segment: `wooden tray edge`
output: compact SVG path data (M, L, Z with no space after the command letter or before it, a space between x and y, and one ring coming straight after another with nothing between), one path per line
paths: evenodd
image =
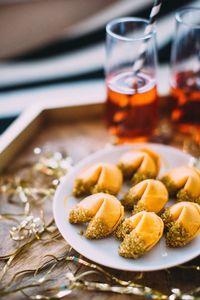
M76 121L82 115L86 116L87 114L89 117L102 113L103 105L104 100L97 100L99 101L85 102L81 101L74 102L68 105L62 101L55 104L51 104L47 106L39 105L35 107L32 107L24 111L8 128L2 135L0 139L0 173L5 169L14 157L31 138L39 131L41 127L44 122L44 118L52 118L54 113L57 112L57 115L61 116L63 110L65 114L65 118L67 118L67 111L72 118L71 113L74 108L79 113L75 115Z

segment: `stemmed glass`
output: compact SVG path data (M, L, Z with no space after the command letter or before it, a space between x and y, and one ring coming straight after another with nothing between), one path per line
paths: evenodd
M200 7L186 7L176 12L176 31L172 48L171 57L171 93L173 100L171 119L177 127L179 131L185 134L191 134L200 144Z
M106 111L108 124L110 132L117 137L119 142L138 140L145 141L149 139L157 125L158 117L158 103L156 81L157 53L156 47L155 30L151 33L147 35L143 34L148 23L148 20L137 18L121 18L111 21L106 28L107 35L106 44L106 78L107 94ZM147 45L147 50L145 54L145 59L141 69L136 76L133 75L133 66L138 57L139 50L144 40Z

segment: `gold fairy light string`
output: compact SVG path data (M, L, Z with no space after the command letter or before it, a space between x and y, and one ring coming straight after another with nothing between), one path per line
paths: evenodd
M199 271L200 271L200 266L192 265L180 265L178 266L177 267L177 268L184 269L193 269Z
M173 300L177 299L188 300L195 300L200 299L192 295L199 292L199 288L190 291L190 294L183 293L178 289L172 289L172 294L168 296L152 289L148 287L143 286L136 284L132 281L124 281L119 279L98 266L90 263L84 260L74 256L67 256L69 257L62 256L58 258L53 257L52 262L53 264L44 275L33 284L31 285L25 285L9 291L4 291L0 290L0 295L7 295L19 291L23 292L29 299L37 300L35 299L60 299L71 293L75 289L85 289L95 291L101 291L112 292L120 294L130 294L135 295L144 296L148 299L158 299L162 300L166 299ZM62 261L68 261L66 262L74 261L79 264L86 266L92 270L86 271L79 275L75 275L67 268L65 283L57 287L48 288L43 290L43 293L29 296L26 290L32 287L39 287L51 279L46 278L52 271L55 266ZM113 280L119 285L113 285L109 283L105 282L97 282L85 280L84 278L93 273L99 273L106 275L106 277ZM25 271L21 271L18 275L22 274L22 272L32 272L35 270L27 270ZM46 263L39 268L42 269Z
M66 261L71 261L78 262L78 263L91 268L98 271L98 272L103 273L106 277L115 281L121 285L122 285L126 286L131 284L133 282L131 281L124 281L117 278L112 275L106 271L101 267L97 265L92 263L88 263L88 262L82 259L75 256L68 256L67 258L66 256ZM137 280L141 278L143 273L140 272L138 276L134 279L136 280L137 278Z
M121 286L124 286L124 289L120 288L116 286L112 287L107 284L104 284L96 285L97 290L100 290L100 288L104 289L107 291L114 291L117 293L124 293L137 295L141 295L149 297L153 294L155 298L149 298L152 299L167 299L166 297L159 292L151 289L152 288L147 287L137 284L132 281L125 281L118 278L112 275L99 266L94 264L89 263L86 261L77 257L73 256L71 257L67 257L66 260L69 261L74 261L85 266L89 267L102 273L108 278L110 279ZM92 290L94 287L94 285L87 282L86 286L89 286Z

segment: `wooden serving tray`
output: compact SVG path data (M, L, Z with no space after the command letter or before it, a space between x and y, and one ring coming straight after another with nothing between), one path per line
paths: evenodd
M54 105L47 107L38 107L32 108L21 115L7 130L0 138L0 172L4 173L11 169L16 165L31 158L35 147L48 148L54 151L64 148L71 157L74 163L76 163L89 154L106 146L110 139L103 117L103 112L104 108L103 101L99 101L91 104L77 102L71 106L67 106L62 102L58 102ZM169 273L165 270L152 273L150 272L145 273L142 279L137 282L159 290L166 294L170 294L170 287L178 287L187 291L198 285L198 274L190 270L174 269ZM2 284L6 284L11 279L13 274L20 270L27 269L33 269L40 264L40 260L45 254L60 255L69 251L69 245L61 238L56 241L44 244L37 241L31 245L30 249L26 253L22 253L14 262L2 282ZM112 294L100 292L93 292L77 290L67 297L67 299L81 299L85 300L91 297L102 299L124 299L146 299L138 296ZM0 255L10 252L17 243L6 239L8 232L6 224L0 233ZM115 275L127 280L134 279L135 274L128 272L109 270ZM62 283L61 275L66 269L61 266L53 271L53 278ZM4 299L27 299L21 294L15 294ZM34 278L28 274L24 277L29 284L34 283ZM0 211L4 211L11 206L2 198L4 205ZM46 213L48 217L52 216L51 203L49 201L49 206ZM80 271L78 266L72 266L73 271ZM4 266L4 262L0 261L0 269ZM78 255L73 249L70 254ZM197 259L190 264L199 263ZM19 284L21 283L19 278Z
M17 154L17 161L22 155L24 159L25 152L36 147L42 147L50 143L53 150L56 147L63 147L67 149L69 153L76 162L90 153L104 146L109 139L109 136L103 118L103 113L104 107L103 103L99 101L95 103L89 104L77 102L67 106L63 101L57 101L56 105L51 105L47 107L40 106L32 107L26 111L5 131L0 138L0 172L6 169Z

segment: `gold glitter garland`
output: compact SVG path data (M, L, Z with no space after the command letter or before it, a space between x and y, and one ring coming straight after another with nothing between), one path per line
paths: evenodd
M12 262L21 251L27 248L37 239L41 239L41 234L46 231L48 232L52 231L53 219L46 225L43 217L44 213L41 209L41 216L34 217L32 213L32 205L35 201L39 204L43 203L47 198L53 196L56 188L60 181L61 177L65 175L72 167L72 160L64 151L53 153L49 151L43 151L39 148L35 148L33 151L36 156L36 162L32 164L26 163L22 166L18 166L17 170L28 168L28 174L24 177L19 175L12 177L12 176L1 178L0 187L0 192L8 197L9 201L13 202L13 198L18 198L20 202L16 202L19 206L23 205L25 210L21 213L6 213L0 214L0 220L11 220L17 223L17 226L13 226L9 231L11 238L16 241L28 240L28 241L13 252L0 257L1 260L8 260L0 274L0 280L3 278ZM42 183L47 187L34 186L35 180L33 179L39 175L44 177Z
M4 267L0 273L0 281L3 278L12 262L17 256L19 254L23 251L27 249L35 240L40 239L41 239L39 235L37 234L35 234L32 238L27 241L29 242L27 242L18 248L13 252L5 255L4 256L0 256L0 260L7 260L7 261ZM48 228L52 226L53 220L49 223L49 224L45 226L43 232L42 230L42 234L44 231L48 231ZM47 240L53 241L51 240L56 237L54 237L54 236Z
M18 226L15 226L11 228L9 232L10 232L11 238L16 241L22 240L35 236L39 239L39 234L40 234L44 231L45 227L44 222L38 217L34 218L34 217L30 215L23 220L21 222Z

